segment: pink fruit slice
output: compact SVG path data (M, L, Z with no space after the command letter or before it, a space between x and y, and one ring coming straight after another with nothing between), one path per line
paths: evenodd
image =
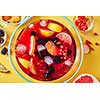
M33 61L32 57L28 66L28 68L32 74L36 74L36 70L35 66L33 62Z
M35 37L33 36L31 36L31 40L30 45L29 55L34 55L35 47Z
M62 32L56 35L56 37L60 39L62 41L69 44L70 46L72 44L72 40L70 35L68 33Z
M74 83L99 83L99 82L93 75L89 74L81 74L81 75L77 77L74 81Z
M45 46L47 50L51 55L55 56L59 55L59 50L52 41L48 41Z

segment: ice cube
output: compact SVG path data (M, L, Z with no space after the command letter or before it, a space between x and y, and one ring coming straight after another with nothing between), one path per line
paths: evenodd
M25 53L27 48L26 47L26 46L22 44L18 44L16 47L16 52L20 54L24 54Z
M39 52L46 49L45 46L44 47L41 43L40 45L37 45L37 48L38 52Z
M41 26L45 27L47 24L46 20L41 20L40 23Z
M34 26L34 24L30 24L29 27L29 28L33 28Z
M70 66L72 65L72 62L70 58L65 61L65 65Z
M49 65L53 64L53 59L49 56L48 56L44 57L45 64L46 63Z

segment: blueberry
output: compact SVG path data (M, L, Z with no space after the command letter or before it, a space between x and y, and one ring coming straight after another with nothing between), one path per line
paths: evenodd
M4 39L2 38L0 38L0 43L1 45L4 41Z
M56 56L54 59L54 61L57 65L58 64L62 61L61 60L60 56Z
M3 30L1 28L0 30L0 37L3 37L5 35Z
M1 50L1 54L5 55L7 52L8 51L6 47L5 47Z
M46 45L45 44L48 40L49 39L40 38L35 41L38 42L40 44Z
M32 35L36 36L37 35L35 31L32 31L31 34Z
M53 65L49 66L48 71L49 74L53 74L51 73L55 72L55 70L53 66L51 66Z
M72 52L70 49L68 49L67 53L69 56Z
M41 40L40 38L35 41L39 43L39 44L43 42L42 39Z
M56 37L51 40L56 44L56 43L60 40Z
M49 78L49 73L44 73L43 75L45 79Z

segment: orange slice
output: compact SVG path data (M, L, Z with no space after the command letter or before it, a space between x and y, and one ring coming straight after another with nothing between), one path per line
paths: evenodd
M48 29L49 29L55 32L61 32L62 31L62 27L59 25L55 23L49 23L48 25Z
M31 36L31 40L30 47L29 55L34 55L35 47L35 37L33 36Z
M53 35L55 33L52 31L44 29L40 29L40 31L41 35L45 37L49 37Z
M46 46L47 51L52 55L55 56L59 55L58 49L52 41L48 41L45 46Z

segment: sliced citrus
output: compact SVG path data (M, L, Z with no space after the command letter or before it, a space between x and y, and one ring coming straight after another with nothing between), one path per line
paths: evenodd
M62 31L62 27L59 25L55 23L49 23L48 25L48 29L49 29L55 32L61 32Z
M40 29L40 31L41 35L45 37L49 37L53 35L55 33L52 31L44 29Z
M32 36L31 37L30 49L29 53L30 55L34 55L35 47L35 38L36 37Z
M72 44L72 40L70 35L68 33L62 32L56 35L56 37L60 39L62 41L69 44L70 46Z
M18 58L19 62L27 69L30 62L27 60L20 58Z
M31 59L29 65L28 64L28 69L29 69L31 73L36 74L36 70L35 66L33 62L33 59Z

